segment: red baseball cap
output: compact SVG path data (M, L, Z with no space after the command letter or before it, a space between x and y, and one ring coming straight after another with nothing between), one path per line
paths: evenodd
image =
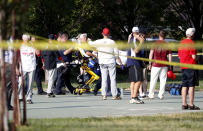
M108 28L104 28L102 34L105 35L109 35L109 29Z

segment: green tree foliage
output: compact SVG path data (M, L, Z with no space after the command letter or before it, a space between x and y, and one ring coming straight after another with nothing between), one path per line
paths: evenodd
M11 35L11 14L12 10L15 10L15 26L14 24L15 32L15 36L18 37L21 35L24 29L24 23L25 19L24 15L28 8L28 2L29 4L30 0L25 0L27 1L21 0L1 0L0 3L0 15L2 15L2 19L0 21L0 25L1 29L0 29L2 33L1 34L3 39L8 39Z
M104 15L105 13L108 26L113 29L112 32L117 38L115 39L126 39L127 37L131 32L131 30L133 26L137 26L148 31L154 29L158 25L162 25L162 23L160 20L163 14L163 9L167 6L167 2L163 0L150 0L152 1L146 0L116 0L114 1L102 0L101 4L103 13Z
M130 33L133 26L138 25L136 26L147 28L155 26L161 23L160 18L162 14L162 9L159 4L156 4L157 0L148 1L146 0L116 0L112 1L106 0L73 0L75 1L67 0L61 0L56 2L52 0L37 0L33 1L32 5L27 14L28 21L26 25L26 31L32 33L42 36L47 36L48 33L56 33L59 31L67 32L71 37L75 36L79 33L85 32L89 34L93 38L97 38L101 36L101 32L103 27L110 27L112 36L116 39L126 39L128 34ZM153 18L151 16L153 12ZM152 6L156 8L151 8Z
M99 25L104 18L102 18L101 8L99 6L99 0L75 0L74 5L75 7L70 17L71 17L71 25L66 25L66 27L65 27L67 32L71 32L69 33L73 36L77 36L79 32L80 33L88 33L89 36L94 38L98 38L99 28L100 30Z
M190 27L194 27L196 30L195 39L200 40L202 39L203 31L203 0L169 0L170 4L166 10L165 14L166 18L166 23L172 27L175 27L175 30L179 30L176 28L179 26L183 27L181 29L183 33L181 34L185 35L185 30Z
M126 40L128 35L130 34L133 26L139 26L141 29L141 31L146 31L150 33L157 32L161 29L165 29L170 32L169 35L175 38L181 39L184 35L184 32L187 27L195 27L197 30L197 39L201 38L202 34L202 0L168 0L170 1L162 0L98 0L61 0L57 1L51 0L34 0L30 3L30 7L26 14L27 21L25 25L25 31L38 35L46 37L49 33L56 33L60 31L68 33L70 37L77 36L78 33L88 33L89 37L95 39L101 37L102 28L106 27L110 28L113 39ZM182 26L182 30L178 27Z
M71 21L70 17L72 13L74 7L73 0L61 0L57 1L53 0L34 0L31 4L29 9L26 15L27 17L27 19L25 31L33 34L42 36L47 37L48 34L53 33L57 33L58 31L62 31L66 30L63 28L68 25L70 25Z

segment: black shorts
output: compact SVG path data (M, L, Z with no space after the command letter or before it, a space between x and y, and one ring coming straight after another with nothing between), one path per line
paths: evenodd
M198 86L198 75L196 70L190 69L182 69L182 87L191 87Z
M129 69L129 78L130 82L136 82L141 81L142 83L143 79L143 68L139 67L134 65L135 66L130 66Z

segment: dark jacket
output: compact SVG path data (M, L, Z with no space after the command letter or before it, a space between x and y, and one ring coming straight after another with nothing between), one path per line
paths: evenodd
M72 53L70 53L66 55L62 54L66 51L64 50L59 50L59 52L58 50L59 54L62 58L64 62L72 62ZM61 63L61 61L57 59L57 63Z
M52 69L56 68L56 59L60 57L59 53L57 52L59 51L42 51L42 57L44 61L45 67L45 69L49 70Z
M43 57L39 56L36 55L36 68L42 68L43 65L41 59Z

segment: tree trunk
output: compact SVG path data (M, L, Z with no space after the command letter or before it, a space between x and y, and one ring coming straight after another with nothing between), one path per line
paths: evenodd
M1 114L2 112L1 116L2 128L4 131L8 131L9 130L8 123L8 112L7 103L7 99L6 95L7 97L6 91L7 93L6 89L6 85L5 70L6 70L4 58L4 50L1 50L1 105L2 109Z
M3 118L1 117L3 113L3 107L2 109L3 106L0 107L0 131L4 130L3 129ZM2 41L2 37L1 28L1 23L0 25L0 43ZM4 12L0 11L0 23L2 20L2 13ZM1 105L2 105L2 102L1 101L2 101L0 96L0 106ZM0 86L1 84L1 78L0 80ZM0 89L0 95L1 93L1 87ZM1 55L1 54L0 53L0 55Z
M1 50L1 58L0 62L1 60L0 68L1 66L0 73L1 71L0 76L1 77L0 84L0 96L1 94L0 101L1 106L0 109L0 130L8 131L9 130L8 123L8 113L6 92L6 87L5 70L5 65L4 56L4 52L5 51ZM4 38L5 38L3 34L5 33L3 29L4 27L5 26L1 23L3 23L5 19L5 15L4 10L1 10L0 13L0 41L1 43Z
M18 90L16 75L16 74L17 56L16 58L17 54L17 52L14 48L13 53L13 58L12 62L13 60L12 67L12 85L14 97L14 104L13 119L13 126L12 130L14 131L16 130L16 126L21 124L20 108L18 95L18 91L17 88ZM12 38L14 41L15 35L15 8L13 8L12 11L11 18L12 22L11 26L12 25L11 29L12 31ZM14 0L14 4L16 1Z
M25 91L24 80L24 76L23 75L22 64L20 56L19 59L21 71L21 76L22 86L21 84L23 91L23 125L27 125L27 118L26 105Z

